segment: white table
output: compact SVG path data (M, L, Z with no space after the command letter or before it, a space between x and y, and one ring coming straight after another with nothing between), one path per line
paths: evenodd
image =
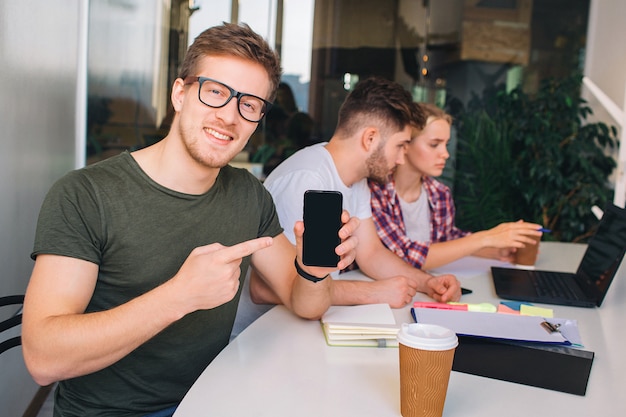
M298 319L280 305L266 313L246 329L214 359L188 392L174 416L179 417L218 416L246 416L297 417L349 416L400 417L398 354L397 348L327 347L319 322ZM553 306L555 317L577 319L585 348L595 353L586 395L580 396L455 372L451 373L444 416L482 417L491 416L524 417L533 416L602 417L623 416L626 408L626 268L622 265L601 307L596 309ZM463 297L463 301L498 303L487 267L495 262L476 258L467 258L434 272L455 272L463 285L474 293ZM585 245L542 242L537 268L570 271L575 270L585 250ZM409 307L393 311L398 322L411 322ZM427 299L421 293L415 299Z

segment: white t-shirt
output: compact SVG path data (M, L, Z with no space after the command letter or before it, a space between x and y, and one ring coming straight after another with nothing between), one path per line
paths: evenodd
M430 227L424 227L424 225L430 225L430 208L428 204L428 197L424 185L422 185L420 195L416 201L408 203L398 195L402 212L402 216L406 227L406 233L410 240L417 242L430 242L431 238Z
M300 150L276 167L265 180L264 185L273 197L281 225L287 238L295 245L295 239L293 228L295 222L303 218L303 201L305 190L321 190L340 191L343 196L343 208L349 212L351 216L364 219L372 217L370 202L370 191L365 178L349 187L344 184L339 175L331 155L325 148L326 143L319 143Z

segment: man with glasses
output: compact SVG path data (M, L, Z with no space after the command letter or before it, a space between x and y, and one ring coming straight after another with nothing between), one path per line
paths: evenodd
M195 76L189 76L184 79L185 86L197 82L199 83L198 94L198 99L207 106L215 108L225 107L232 98L236 98L238 111L242 118L250 122L259 123L273 105L264 99L255 95L238 92L229 86L211 78Z
M335 268L304 267L301 260L302 222L292 226L297 242L296 249L283 235L271 197L258 180L246 171L226 165L244 146L269 108L281 75L278 59L266 42L246 25L226 24L205 30L191 45L172 89L171 100L175 114L169 134L157 144L131 153L127 152L66 175L52 187L41 209L32 257L36 260L26 295L23 320L23 352L28 367L35 380L43 386L60 380L55 395L55 416L169 416L203 370L227 343L236 313L242 279L251 265L291 311L304 318L318 319L330 305L330 279L323 279L332 271L352 263L356 241L351 235L360 223L343 212L342 243L336 248L342 258Z

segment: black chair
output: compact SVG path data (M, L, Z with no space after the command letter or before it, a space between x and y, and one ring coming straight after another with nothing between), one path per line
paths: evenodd
M15 314L8 318L0 321L0 334L7 330L21 325L22 319L21 311L17 314ZM24 295L14 295L8 296L0 297L0 307L12 305L16 305L20 306L23 305L24 299ZM21 343L21 336L16 336L7 339L0 342L0 354L7 350L20 345Z
M0 321L0 350L0 354L14 347L21 345L21 335L5 338L1 333L21 325L22 321L21 307L24 301L24 295L13 295L9 296L0 297L0 307L11 306L18 306L10 317ZM21 417L33 417L38 415L54 384L44 387L39 387L33 398L27 408Z

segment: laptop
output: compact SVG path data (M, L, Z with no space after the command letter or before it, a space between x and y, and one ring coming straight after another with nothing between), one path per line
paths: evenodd
M559 305L565 305L591 308L600 306L618 269L626 251L626 210L609 203L606 208L594 235L589 241L588 246L575 274L571 273L498 267L491 267L493 281L497 295L504 299Z

